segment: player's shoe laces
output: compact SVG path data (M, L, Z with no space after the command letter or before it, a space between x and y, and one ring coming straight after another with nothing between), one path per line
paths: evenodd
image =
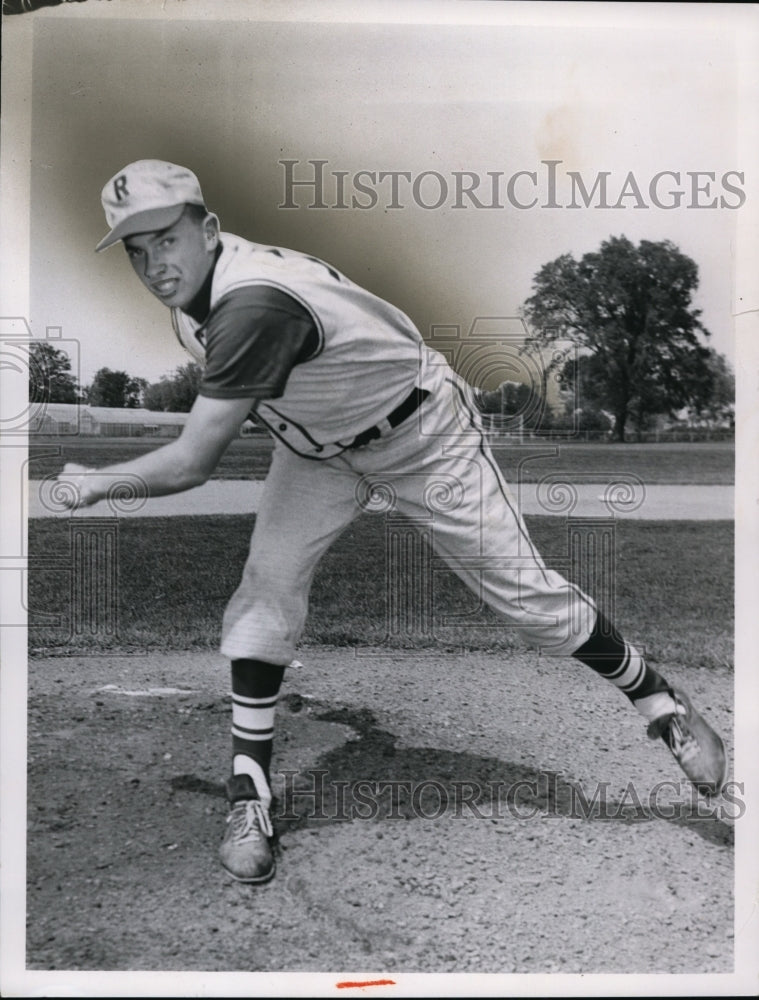
M231 805L224 838L219 851L221 863L228 873L238 881L249 883L263 883L271 879L275 872L275 863L269 840L274 835L268 810L258 798L252 779L247 775L236 775L227 781L227 792Z
M662 738L688 778L703 795L719 795L725 782L727 767L727 756L723 741L696 710L683 692L672 689L672 694L676 707L676 713L661 716L648 725L648 736L652 739Z

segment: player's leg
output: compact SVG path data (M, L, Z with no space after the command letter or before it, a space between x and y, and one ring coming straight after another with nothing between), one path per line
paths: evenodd
M523 635L528 644L556 655L569 655L592 635L597 613L594 603L576 586L545 565L528 532L517 505L492 456L477 413L468 406L468 386L451 377L426 400L416 424L403 425L386 440L382 471L365 477L367 488L374 486L395 498L396 509L426 527L435 549L474 592Z
M239 585L227 605L223 619L221 651L231 659L251 658L284 665L291 662L307 616L309 593L314 573L323 554L359 513L355 492L356 474L339 459L322 462L306 460L277 445L263 490L248 554Z
M571 654L621 689L648 723L648 734L651 739L661 738L677 760L686 775L701 792L707 795L719 794L726 780L727 758L724 742L696 710L685 693L673 687L649 665L641 653L621 636L612 623L599 613L591 637Z
M702 790L718 790L724 782L726 757L722 741L695 711L685 695L675 690L597 610L593 601L560 574L547 568L535 547L484 436L478 414L469 404L467 389L454 379L450 384L451 398L430 403L440 411L427 413L428 425L439 428L439 444L428 434L423 465L428 475L420 493L419 480L402 474L393 482L399 496L398 508L413 517L420 515L431 529L434 547L472 590L521 633L526 642L547 655L573 655L622 691L649 724L649 735L661 735L690 779Z
M269 839L273 834L269 812L271 804L270 767L273 742L275 708L285 670L284 666L242 657L231 662L232 712L232 774L225 784L230 807L225 834L220 850L222 865L238 880L253 883L267 882L275 874L275 865Z
M268 839L272 833L269 815L271 796L270 767L273 743L275 707L286 667L291 661L306 618L310 585L320 557L359 512L354 496L355 476L331 463L313 463L277 448L267 478L242 579L225 612L221 650L231 659L232 689L232 775L226 786L232 808L220 853L223 865L235 878L248 882L266 882L274 873L274 862Z

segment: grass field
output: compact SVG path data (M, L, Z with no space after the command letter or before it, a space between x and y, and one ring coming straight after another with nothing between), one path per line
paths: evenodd
M29 532L30 578L30 647L33 653L57 652L216 648L223 609L240 576L254 517L239 516L121 520L117 548L117 632L110 636L83 634L71 638L72 592L88 582L72 579L69 522L58 520L31 520ZM623 521L616 523L616 604L612 615L630 638L644 645L651 660L725 668L732 664L733 600L733 525L729 522L653 522ZM434 573L434 634L425 635L416 630L387 635L386 528L384 518L364 516L343 535L323 560L315 579L304 642L335 645L385 644L399 648L458 648L511 650L519 646L513 632L500 626L490 611L477 608L475 597L449 572ZM526 519L534 540L549 565L559 565L567 554L567 522L560 518L534 517ZM446 626L446 616L471 611L475 626ZM41 625L39 614L60 615L59 625ZM584 584L604 608L609 600L590 583ZM102 599L103 584L91 581L90 593ZM577 572L558 567L575 580Z
M494 441L495 454L508 479L515 480L518 469L522 482L535 482L548 473L559 472L580 477L585 481L606 482L620 473L632 473L649 485L664 484L724 485L734 483L734 444L730 442L714 442L635 444L556 442L501 443ZM59 472L67 460L94 467L131 460L158 446L156 439L135 438L60 437L56 438L35 438L30 447L29 479L40 479ZM219 479L264 478L270 464L272 444L266 435L233 441L212 478Z
M44 651L216 648L223 609L240 576L254 518L238 516L121 520L117 559L118 628L115 635L71 634L72 592L83 582L72 580L68 521L32 520L29 527L30 582L30 649ZM727 667L732 662L733 525L727 522L620 522L616 523L616 619L629 635L647 646L651 659ZM512 649L518 641L512 632L502 629L489 611L477 609L475 600L451 572L434 573L434 624L430 635L413 629L388 635L385 522L367 516L356 523L329 552L317 571L304 641L336 645L387 644L394 647L489 648ZM728 484L734 481L734 446L730 443L624 445L535 443L497 447L496 456L510 480L534 481L553 471L586 481L604 482L622 472L635 474L648 484ZM128 460L157 446L155 440L81 438L36 440L30 450L30 478L54 474L67 460L97 466ZM267 437L235 440L224 457L215 478L265 478L272 446ZM557 518L534 517L526 520L546 561L572 577L565 565L567 522ZM469 610L477 624L465 627L445 624L448 616ZM59 615L59 625L43 625L37 614ZM609 599L583 583L603 606ZM103 594L103 586L96 582L91 593Z

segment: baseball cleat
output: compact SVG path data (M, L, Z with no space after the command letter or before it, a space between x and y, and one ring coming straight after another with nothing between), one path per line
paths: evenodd
M266 883L274 876L276 867L269 840L274 835L268 810L259 799L251 778L247 775L236 775L227 781L227 792L231 806L224 838L219 850L220 860L226 871L237 881L254 884Z
M724 786L727 770L727 757L724 742L696 710L683 692L673 689L672 693L676 706L675 713L662 716L652 721L648 727L648 736L652 739L661 738L670 750L687 777L696 787L699 792L705 795L718 795Z

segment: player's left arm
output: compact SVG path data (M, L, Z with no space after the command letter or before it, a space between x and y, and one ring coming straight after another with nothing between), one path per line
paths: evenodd
M179 438L130 462L117 464L96 470L73 464L66 465L57 480L72 486L70 507L87 506L105 498L120 483L126 483L136 496L160 496L180 492L201 485L208 480L231 441L237 437L240 429L255 403L255 398L210 398L199 394Z

